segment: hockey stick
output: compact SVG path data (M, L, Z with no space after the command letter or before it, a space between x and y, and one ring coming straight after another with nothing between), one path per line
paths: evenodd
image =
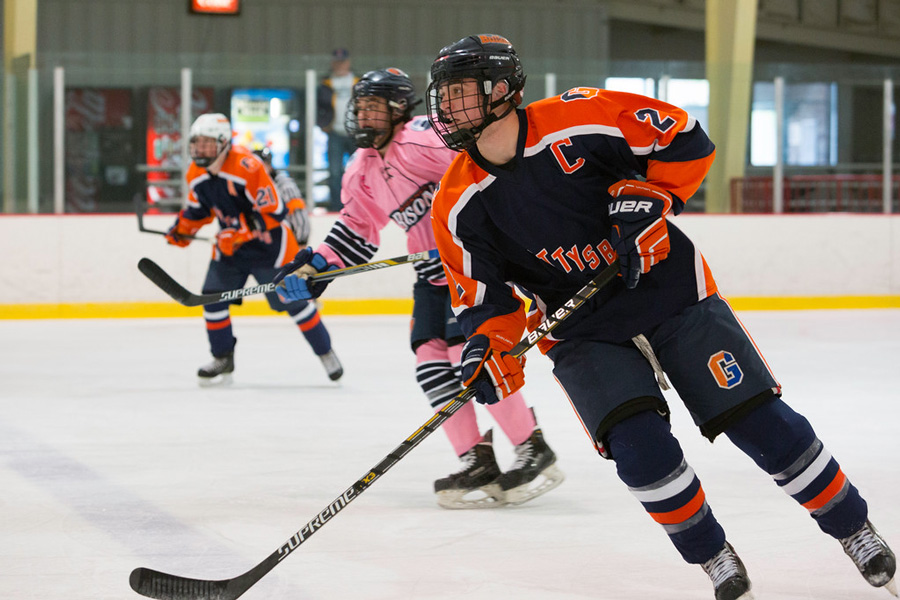
M160 600L236 600L350 503L475 396L474 388L468 387L461 392L446 406L434 415L370 470L308 522L278 549L249 571L235 578L222 580L201 580L172 575L146 568L136 568L130 575L130 584L133 590L142 595ZM538 327L519 342L510 352L518 358L535 345L588 299L615 278L618 272L618 259L576 293L571 299L541 322Z
M138 264L139 270L155 284L180 304L187 306L196 306L234 300L247 296L266 293L275 291L275 284L270 283L246 287L241 289L205 294L193 294L177 282L157 264L148 258L142 258ZM426 251L323 272L309 277L311 281L328 281L340 277L439 257L437 249Z
M139 231L142 232L163 235L168 235L167 231L156 230L147 228L144 226L143 215L144 215L143 204L139 196L135 196L135 210L137 218ZM182 237L186 239L206 241L211 241L210 238L190 235L181 235L178 237Z

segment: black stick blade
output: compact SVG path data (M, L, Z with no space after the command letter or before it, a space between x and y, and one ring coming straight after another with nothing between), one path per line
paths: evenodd
M131 588L137 593L147 597L159 600L233 600L242 594L244 590L237 593L228 590L228 584L230 580L218 581L199 580L172 575L145 568L137 568L132 571L129 580Z
M148 258L141 258L137 266L141 272L156 285L176 301L186 306L192 306L188 301L192 295L189 291L179 284L158 265Z

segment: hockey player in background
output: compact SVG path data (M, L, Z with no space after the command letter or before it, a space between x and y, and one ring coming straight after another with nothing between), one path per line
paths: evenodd
M262 162L247 149L231 145L232 131L229 120L220 113L199 115L190 128L189 147L192 161L186 174L190 192L186 203L165 237L170 244L185 247L202 226L218 219L219 228L202 293L214 293L242 287L251 274L261 284L270 282L280 267L290 261L299 249L293 235L283 223L287 210ZM234 366L235 337L232 331L228 301L204 306L204 315L213 361L197 370L200 385L204 386L230 382ZM289 314L323 364L331 380L338 380L343 372L342 366L331 346L330 336L313 303L302 301L285 304L272 291L265 296L273 310Z
M307 282L306 277L317 272L369 262L380 246L380 231L392 221L406 232L409 253L431 250L436 246L430 220L434 188L455 154L444 147L424 117L412 118L413 107L417 104L414 87L408 76L399 69L389 68L367 72L354 87L347 113L346 128L357 147L341 183L343 207L338 219L316 251L304 250L275 279L276 283L285 275L277 290L284 300L307 300L320 296L328 283ZM502 474L493 453L491 431L481 435L473 404L467 404L442 425L463 466L461 471L434 482L438 503L449 509L520 504L552 489L564 479L562 473L555 465L556 459L519 392L515 393L503 403L488 409L515 448L517 459L510 470ZM463 389L457 368L464 338L451 311L448 286L438 258L415 263L417 278L413 290L414 303L410 342L416 357L416 378L434 410L440 410Z
M285 204L287 211L285 219L292 231L300 249L307 247L310 233L309 209L296 182L287 172L278 170L273 167L271 149L265 145L252 152L260 157L266 167L267 172L274 182L279 197Z
M442 179L432 207L435 233L461 327L468 338L462 364L477 363L478 402L495 402L523 383L522 365L508 353L527 325L552 312L618 257L620 275L562 322L539 346L552 359L554 372L600 455L614 461L618 475L688 563L700 565L711 579L717 600L752 599L749 575L706 501L702 487L670 429L668 408L649 360L630 340L643 333L702 434L711 440L723 433L808 511L821 530L838 541L869 584L894 592L895 556L868 520L867 504L816 435L808 421L781 400L781 388L743 326L719 293L705 260L690 240L671 221L699 186L714 158L714 147L697 122L681 109L647 97L581 86L519 109L526 76L513 46L501 36L475 34L442 49L432 67L427 102L432 125L448 147L461 152ZM536 314L527 317L512 285L522 286L535 297Z

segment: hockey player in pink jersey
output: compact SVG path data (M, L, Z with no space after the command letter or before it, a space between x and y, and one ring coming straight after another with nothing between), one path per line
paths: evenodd
M432 250L436 246L431 221L431 202L438 182L456 154L445 147L424 117L412 118L412 108L418 103L409 77L397 68L370 71L354 86L345 124L357 147L342 180L342 209L338 220L316 250L305 249L273 279L283 300L311 299L320 296L327 284L310 282L305 278L314 273L369 262L380 246L380 231L392 221L406 232L408 253ZM503 473L497 464L492 446L492 433L480 434L473 402L466 405L442 426L464 468L434 483L439 505L448 508L471 508L521 504L558 486L565 477L555 464L556 459L519 392L487 408L515 448L517 459L509 471ZM462 389L459 367L464 337L452 312L448 286L439 258L416 262L417 280L414 286L411 344L416 356L416 378L435 412L454 398Z

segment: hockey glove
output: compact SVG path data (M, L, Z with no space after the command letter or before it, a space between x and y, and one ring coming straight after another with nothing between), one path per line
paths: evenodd
M468 339L462 350L461 363L461 371L464 385L473 387L476 392L476 401L482 404L493 404L515 392L524 385L524 358L517 358L507 352L496 351L491 348L489 337L482 334L477 334Z
M169 244L181 247L186 247L192 242L191 237L183 237L186 236L193 236L203 224L197 224L197 222L184 219L179 215L174 222L165 235L165 238Z
M303 200L296 198L288 202L288 213L285 218L292 230L296 240L301 248L305 247L308 243L308 239L310 234L310 225L308 211Z
M329 281L320 282L308 281L309 276L326 271L337 269L335 265L329 265L326 259L321 254L315 253L311 248L304 248L295 255L294 259L278 272L273 280L277 287L276 291L283 302L291 302L301 300L308 300L319 297L328 285Z
M237 228L227 228L220 231L217 238L217 244L222 253L227 256L232 256L237 249L245 243L255 238L256 236L255 232L250 229L244 216L240 215L239 220L240 226Z
M628 290L635 288L641 275L649 272L650 268L667 257L670 250L670 243L667 229L666 216L671 210L673 199L671 194L656 186L636 181L624 180L610 187L609 191L613 197L609 205L609 213L611 221L611 233L610 242L618 255L620 263L620 273Z

